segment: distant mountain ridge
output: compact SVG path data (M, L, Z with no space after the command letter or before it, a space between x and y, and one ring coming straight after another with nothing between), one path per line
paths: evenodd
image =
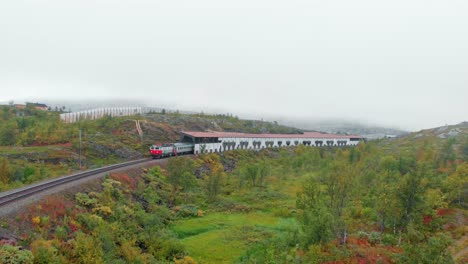
M384 127L375 125L367 125L356 122L352 122L339 120L311 121L303 120L299 121L281 120L280 123L287 126L291 126L306 130L311 130L329 133L338 134L357 134L369 139L372 139L405 135L409 133L408 131L400 130L400 129Z
M408 138L415 139L422 138L435 137L443 139L459 137L468 136L468 122L466 121L453 125L447 125L439 127L428 129L423 130L409 134L407 136Z
M282 125L296 128L300 130L314 131L337 134L353 134L360 135L369 139L382 138L389 136L400 136L408 133L408 131L392 128L374 125L368 125L357 122L353 122L344 120L306 120L308 119L299 120L291 118L278 118L272 117L268 119L272 121L276 119ZM136 106L157 108L161 110L164 109L168 112L174 112L177 110L177 106L169 106L162 104L149 104L141 101L129 100L116 100L112 101L102 100L98 100L85 102L73 101L53 101L43 100L45 101L54 108L56 106L60 107L65 106L66 110L77 111L95 108L104 107ZM179 113L190 114L194 114L198 112L194 111L190 111L184 110ZM214 115L223 113L220 112L216 113L205 113ZM242 119L250 119L252 118L240 117Z

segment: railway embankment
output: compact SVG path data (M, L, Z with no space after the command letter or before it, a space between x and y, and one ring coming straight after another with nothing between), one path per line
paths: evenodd
M46 196L63 192L73 192L73 188L79 187L93 181L100 179L109 174L119 172L151 167L157 165L163 165L168 161L164 160L160 160L142 159L108 166L101 168L79 172L73 174L60 177L53 179L47 180L23 187L0 193L0 217L4 217L10 214L13 214L27 205L38 201Z
M38 112L33 110L18 117L15 110L4 106L4 114L1 118L0 129L0 192L45 180L73 173L82 169L91 169L135 159L147 157L149 145L158 143L175 142L180 140L180 130L209 130L224 131L284 133L297 131L297 129L285 127L271 122L244 120L228 115L183 114L179 113L153 113L131 117L106 117L96 120L87 120L71 124L60 121L58 112ZM134 120L139 120L136 125Z

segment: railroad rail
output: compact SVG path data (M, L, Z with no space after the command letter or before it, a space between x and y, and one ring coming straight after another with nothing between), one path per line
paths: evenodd
M152 159L141 159L107 166L82 172L76 173L71 175L65 176L58 178L49 180L14 190L5 192L0 194L0 207L33 195L40 192L50 189L57 186L91 176L101 173L107 172L112 170L146 162Z

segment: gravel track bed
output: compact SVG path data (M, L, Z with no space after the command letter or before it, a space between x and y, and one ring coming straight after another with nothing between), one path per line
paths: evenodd
M33 196L26 197L24 198L0 207L0 218L15 214L17 212L27 205L38 201L42 198L49 195L71 190L82 185L101 179L106 175L110 173L119 172L123 172L136 169L142 168L146 168L158 165L163 166L167 163L168 159L163 159L159 160L149 160L149 161L120 168L115 169L108 171L99 173L74 181L66 183L62 185L56 186L46 190L38 193Z

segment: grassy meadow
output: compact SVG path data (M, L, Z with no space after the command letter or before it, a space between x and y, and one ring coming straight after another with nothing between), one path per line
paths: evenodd
M244 190L231 196L233 200L249 208L248 212L226 212L208 211L202 217L177 220L171 225L171 229L177 236L186 248L188 254L193 257L200 263L235 263L245 251L260 241L271 238L289 230L297 225L294 217L296 198L296 193L300 190L301 178L295 177L278 180L278 176L272 175L270 179L272 184L267 187L254 190Z

